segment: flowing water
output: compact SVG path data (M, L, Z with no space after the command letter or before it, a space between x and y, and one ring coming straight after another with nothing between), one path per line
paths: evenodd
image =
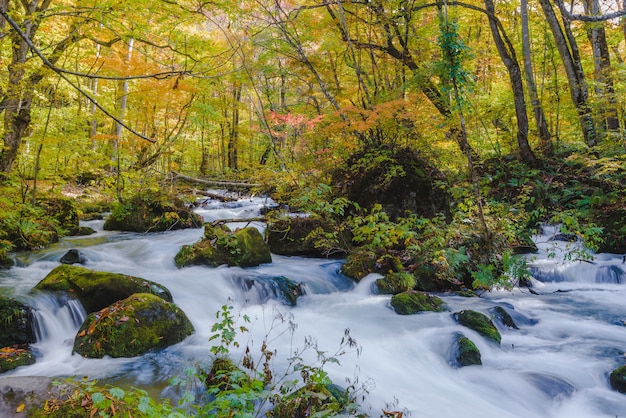
M286 358L303 345L306 337L314 337L320 349L334 354L347 328L358 344L360 356L353 350L340 358L340 364L327 368L332 379L340 385L357 377L370 390L365 404L372 416L379 416L382 409L410 411L412 417L453 418L561 417L565 418L626 417L626 396L609 388L608 373L626 362L626 266L619 255L598 254L592 262L568 260L567 243L549 240L553 230L535 238L541 250L529 260L533 270L535 295L527 290L494 291L476 299L442 294L449 312L399 316L390 309L390 297L372 292L375 275L367 278L357 285L340 274L341 261L272 255L272 263L253 268L201 267L176 268L172 259L181 246L201 239L202 229L158 233L150 235L102 231L102 220L85 223L98 231L94 236L66 239L50 250L18 255L19 266L0 272L0 292L24 300L36 308L38 363L8 373L19 376L74 376L128 383L160 390L171 376L182 373L185 368L209 361L211 328L217 312L223 304L233 304L235 313L248 315L252 320L249 342L257 347L268 331L273 337L269 346L278 352L273 365L277 370L286 367ZM196 327L196 333L181 343L160 352L127 359L85 359L71 353L73 338L85 314L78 303L45 295L30 295L31 288L57 265L68 248L78 248L86 255L88 268L140 276L165 285ZM451 313L465 308L487 313L495 306L505 307L520 329L501 329L502 342L499 347L453 321ZM197 210L206 219L256 217L264 201L257 198L226 204L216 203ZM460 331L474 341L482 353L483 366L453 367L450 349L454 335ZM293 308L282 304L263 280L279 274L305 284L306 293ZM275 317L291 317L296 326L293 336L273 326Z

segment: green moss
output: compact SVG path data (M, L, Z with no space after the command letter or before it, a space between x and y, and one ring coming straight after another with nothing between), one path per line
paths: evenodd
M35 363L35 356L30 351L30 350L21 346L13 346L9 347L0 348L0 373L3 373L21 366L33 364Z
M455 320L460 324L474 330L483 336L499 344L501 341L501 336L491 320L485 314L471 310L464 310L454 314Z
M302 285L293 281L286 277L282 276L276 276L271 279L273 284L276 288L278 292L277 292L281 300L285 303L290 306L295 306L298 298L304 294L304 290Z
M397 273L389 273L384 278L376 280L376 284L380 293L383 294L396 294L409 291L414 288L416 284L416 280L414 276L407 272L401 272Z
M175 257L175 262L178 267L193 265L202 265L217 266L225 264L230 266L251 267L271 262L271 253L260 232L255 227L248 227L230 233L226 230L207 225L205 229L205 238L192 245L183 246Z
M108 307L89 315L82 325L74 341L74 352L89 358L101 358L107 355L113 357L132 357L143 354L151 350L160 349L179 342L193 333L194 328L184 313L177 306L151 294L145 293L139 293L117 302Z
M408 291L392 296L391 301L391 305L395 312L401 315L408 315L418 313L424 311L433 311L437 312L445 310L445 303L439 297L420 292Z
M0 296L0 347L5 347L17 345L35 343L35 336L33 331L32 322L31 309L26 305L14 299Z
M619 367L611 372L609 379L612 388L622 393L626 393L626 365L622 365L624 366Z
M79 229L79 216L73 199L62 197L40 199L39 204L44 210L47 216L51 217L57 221L59 226L63 231L65 235L75 235Z
M104 230L116 230L140 232L151 232L200 227L203 223L201 217L188 208L181 199L156 191L151 191L135 195L125 202L115 205L110 216L105 220Z
M334 384L317 384L313 385L308 385L285 397L278 403L273 411L269 412L269 416L275 418L287 418L317 416L338 416L344 409L348 402L348 397L345 390Z
M457 347L456 354L456 361L458 365L462 367L466 366L475 365L482 365L481 354L479 350L476 346L470 339L466 337L461 334L457 335L456 343Z
M117 301L136 293L152 293L169 302L173 299L168 289L157 283L137 277L115 273L94 271L80 266L62 264L54 269L41 281L33 289L43 291L64 292L76 298L80 301L87 312L93 312L103 308Z
M351 252L347 257L345 262L341 268L342 273L348 277L358 282L370 273L378 273L383 275L392 271L396 271L397 266L395 261L396 257L391 256L385 253L378 253L372 250L364 248L360 248Z

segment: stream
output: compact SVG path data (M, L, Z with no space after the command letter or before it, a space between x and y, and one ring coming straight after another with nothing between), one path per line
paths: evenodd
M363 408L372 416L381 416L381 410L409 410L411 417L430 418L552 418L626 417L626 396L609 388L608 373L626 362L626 268L621 255L597 254L592 262L566 261L568 252L579 245L550 240L556 231L547 228L535 240L540 250L528 258L533 274L533 294L526 289L496 290L475 299L443 294L449 312L399 316L390 307L390 296L373 293L374 274L357 284L339 273L342 260L272 256L272 263L253 268L199 267L176 268L172 260L182 245L194 243L202 237L202 229L146 234L102 231L103 220L80 223L98 231L92 236L67 238L48 250L17 254L18 266L0 272L0 293L25 301L35 308L38 322L37 363L8 372L9 376L86 377L150 388L154 393L167 392L168 379L195 365L209 363L212 329L216 313L225 303L233 306L235 315L248 315L252 321L241 345L252 343L257 351L264 336L270 332L270 348L277 351L273 366L277 371L286 368L286 359L312 336L320 349L331 354L337 350L346 328L360 347L340 357L340 364L329 364L326 369L335 383L343 386L357 378L369 391ZM197 331L181 343L159 352L126 359L85 359L72 353L72 341L85 314L79 303L43 295L32 296L28 292L54 268L70 247L80 249L87 259L86 268L128 274L156 281L169 288L177 305L186 313ZM503 341L499 347L453 321L452 313L466 308L486 313L497 304L507 309L520 329L500 329ZM207 221L258 216L266 200L256 197L229 203L211 203L197 210ZM262 277L282 275L305 285L306 292L293 308L282 304L263 284ZM450 346L456 332L461 332L476 343L482 355L482 366L452 367ZM292 333L280 333L288 324L276 325L276 318L290 318L296 326ZM262 231L264 224L254 223Z

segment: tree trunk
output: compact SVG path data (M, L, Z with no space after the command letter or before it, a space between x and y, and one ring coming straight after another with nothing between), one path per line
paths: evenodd
M238 170L238 149L237 145L239 137L239 118L240 112L239 110L241 98L242 88L241 84L235 83L233 90L232 105L230 128L228 138L227 148L228 160L228 166L233 170Z
M553 146L551 142L551 135L548 127L546 118L539 97L535 81L531 58L529 25L527 0L521 0L520 4L521 12L522 40L522 44L524 68L529 95L531 102L536 126L539 136L543 142L543 148L546 153L551 154L553 150Z
M512 47L508 48L505 42L495 19L495 7L492 0L484 0L485 6L489 16L489 24L496 47L502 60L508 71L510 82L514 97L514 102L518 129L517 134L517 140L522 160L530 166L537 166L538 161L531 148L528 141L528 119L523 84L520 67L514 51Z
M592 48L594 60L594 75L597 86L595 90L603 105L604 127L611 131L615 131L619 129L619 122L617 116L617 108L613 80L610 73L610 55L605 33L604 23L592 23L587 32L588 38ZM599 0L585 0L584 4L586 13L592 15L596 15L600 14Z
M591 110L588 103L588 89L578 51L578 48L568 23L565 21L562 28L551 4L549 0L539 0L548 24L552 33L567 76L571 98L578 114L584 139L587 145L591 147L597 145L597 134Z

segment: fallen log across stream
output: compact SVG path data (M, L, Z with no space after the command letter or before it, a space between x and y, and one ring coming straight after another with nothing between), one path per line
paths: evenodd
M261 184L254 183L240 182L231 181L211 180L203 179L187 176L172 170L171 172L174 179L180 179L191 182L211 186L223 187L244 188L248 188L261 187Z

